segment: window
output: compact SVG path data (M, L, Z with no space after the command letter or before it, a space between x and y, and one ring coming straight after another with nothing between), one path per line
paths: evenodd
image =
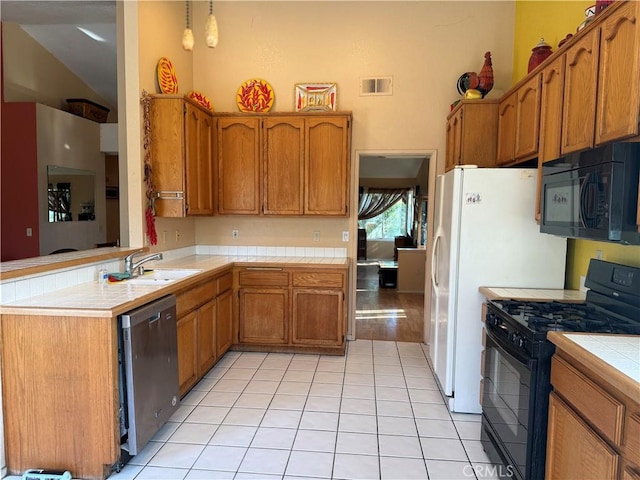
M382 213L370 219L362 220L358 220L358 227L366 230L367 235L367 239L380 240L392 240L397 236L404 236L408 234L413 220L413 208L407 208L413 204L413 195L409 193L406 200L401 198L395 202L392 206Z

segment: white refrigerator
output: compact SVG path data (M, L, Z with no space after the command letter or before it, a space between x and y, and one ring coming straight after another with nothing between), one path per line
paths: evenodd
M481 377L482 335L481 306L484 298L479 292L479 287L564 288L566 248L566 239L541 233L534 217L537 170L517 168L478 168L469 166L457 168L437 177L433 241L431 245L432 263L430 328L429 352L431 364L452 412L481 413L480 387Z

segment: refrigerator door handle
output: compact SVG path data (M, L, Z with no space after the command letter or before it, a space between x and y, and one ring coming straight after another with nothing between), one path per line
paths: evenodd
M439 257L438 253L439 243L441 238L440 234L435 237L432 253L432 272L431 276L433 288L437 289L439 285L438 274L439 266L438 261Z

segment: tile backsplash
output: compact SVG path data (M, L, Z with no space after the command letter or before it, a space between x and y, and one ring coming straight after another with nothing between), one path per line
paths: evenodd
M98 273L102 268L110 272L122 271L123 265L122 260L112 260L107 262L99 262L78 267L65 268L45 273L10 279L5 281L0 281L0 304L24 299L80 284L97 281ZM347 254L346 248L283 247L198 245L171 250L163 252L163 261L172 260L195 254L202 255L258 256L291 257L336 258L346 258Z

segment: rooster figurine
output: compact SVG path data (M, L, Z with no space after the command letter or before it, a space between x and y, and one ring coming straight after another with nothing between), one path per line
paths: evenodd
M492 67L491 54L488 50L484 56L485 60L481 70L478 76L478 86L475 88L482 93L483 99L489 91L493 88L494 82L493 71Z

